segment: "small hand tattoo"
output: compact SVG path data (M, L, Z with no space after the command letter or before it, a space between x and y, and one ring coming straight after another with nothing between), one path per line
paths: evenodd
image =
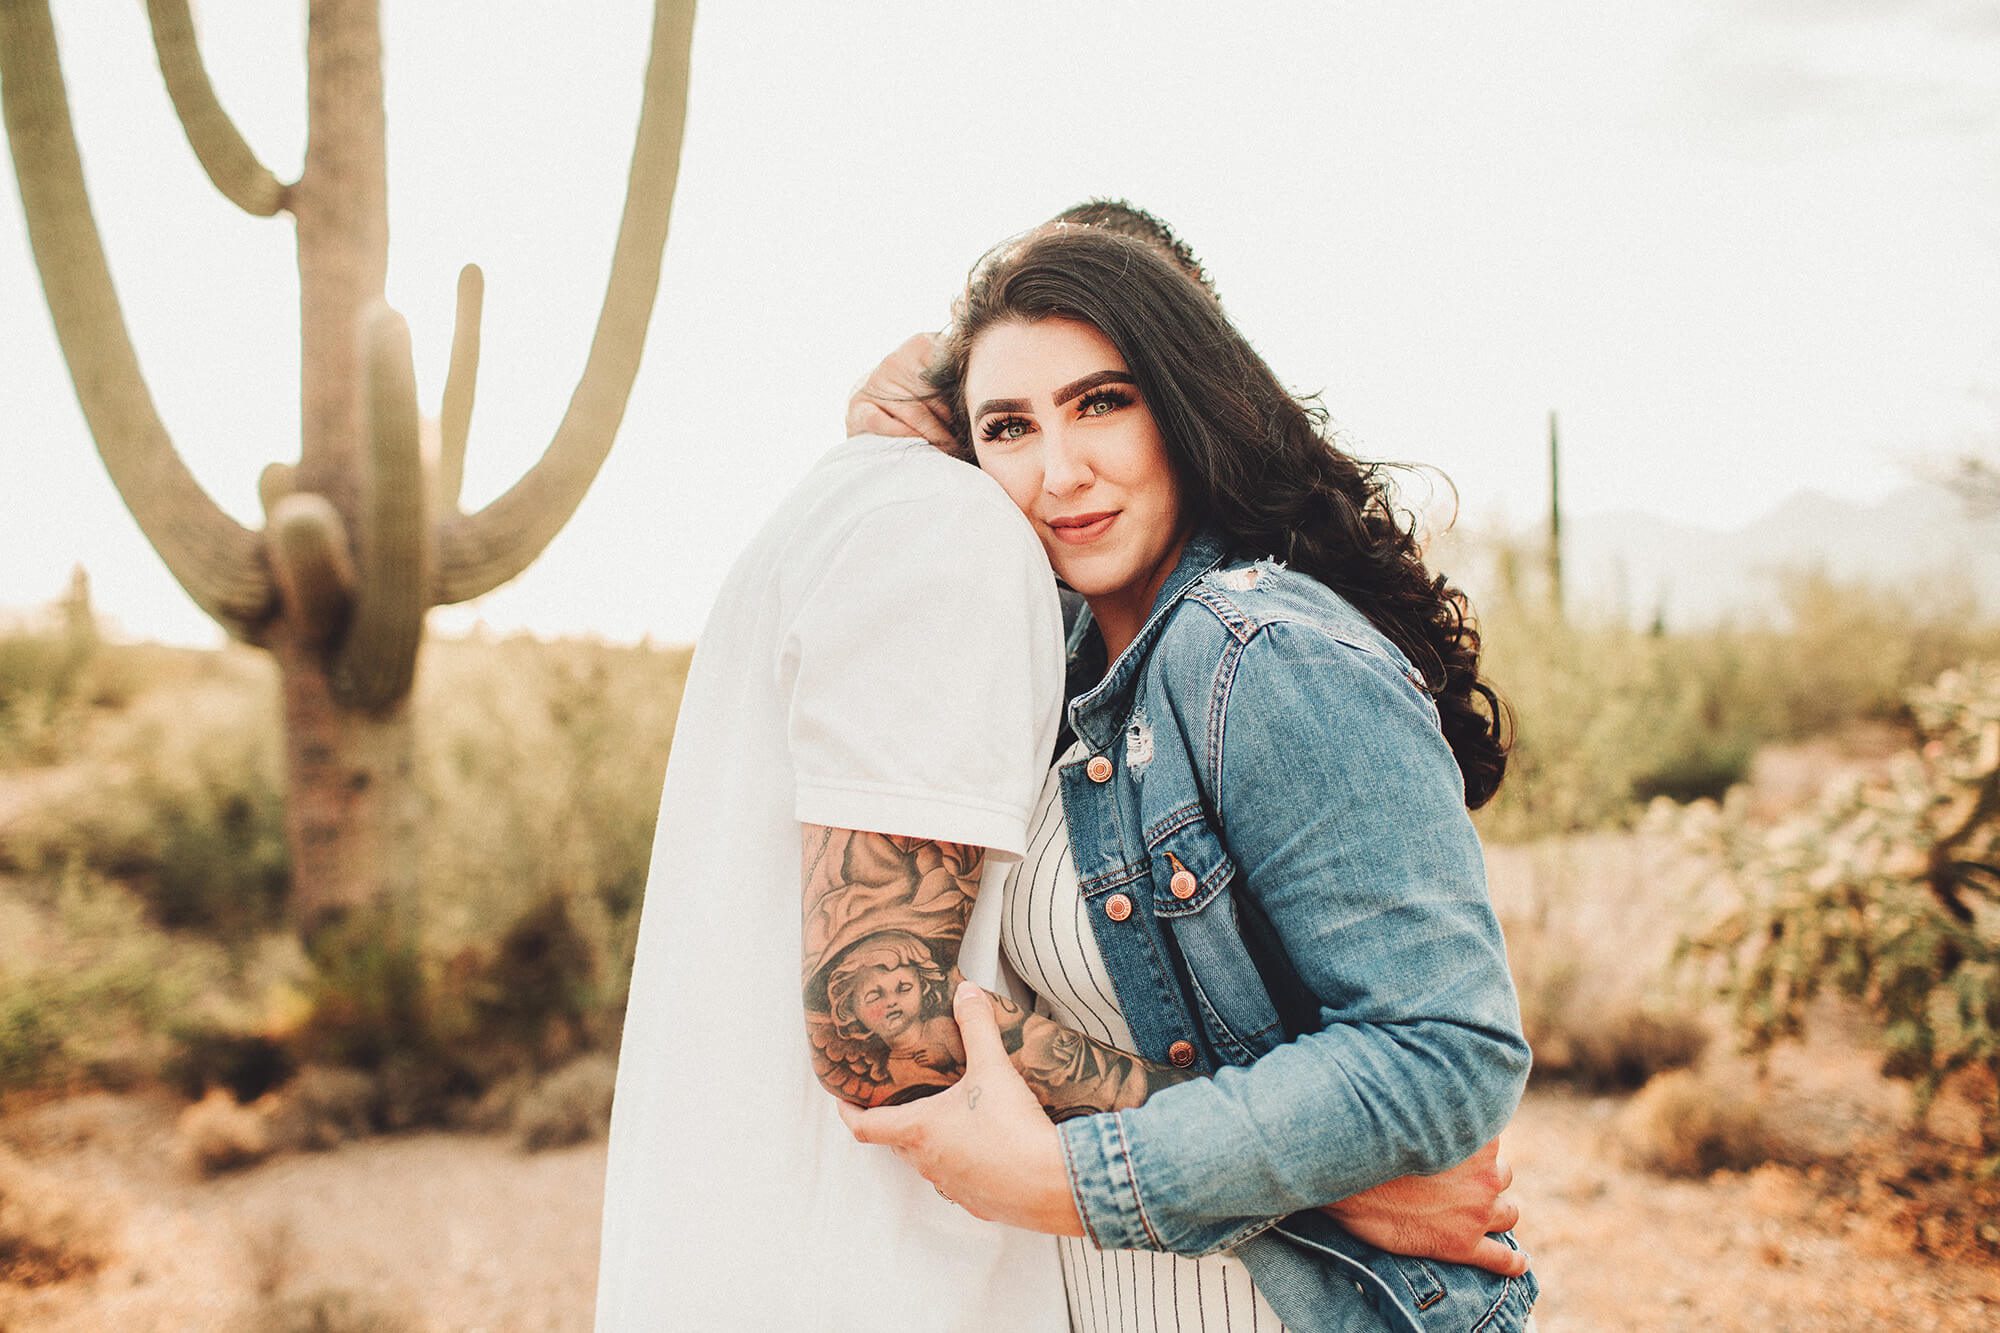
M975 1086L969 1090L967 1097L967 1106L969 1110L976 1110L984 1088Z

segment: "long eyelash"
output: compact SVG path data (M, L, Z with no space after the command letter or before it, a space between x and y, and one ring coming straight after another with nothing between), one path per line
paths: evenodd
M1094 390L1084 395L1078 403L1078 412L1084 412L1099 401L1108 401L1119 407L1129 406L1134 401L1132 395L1122 390L1106 386Z
M979 436L982 442L992 442L998 439L1001 432L1016 424L1033 424L1018 416L1003 416L989 419L980 425Z

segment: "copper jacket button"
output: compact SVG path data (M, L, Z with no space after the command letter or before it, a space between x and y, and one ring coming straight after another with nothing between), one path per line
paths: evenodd
M1106 914L1111 920L1121 922L1127 919L1131 914L1133 905L1130 897L1123 893L1117 893L1107 898L1104 909Z
M1112 775L1113 767L1111 760L1103 755L1097 755L1090 758L1086 765L1086 774L1092 782L1101 784L1108 781Z
M1180 1040L1171 1044L1168 1050L1168 1058L1171 1064L1180 1068L1187 1068L1194 1063L1196 1056L1195 1048L1190 1041Z
M1198 883L1192 872L1182 869L1173 874L1169 883L1170 892L1174 898L1184 901L1194 896L1198 888Z

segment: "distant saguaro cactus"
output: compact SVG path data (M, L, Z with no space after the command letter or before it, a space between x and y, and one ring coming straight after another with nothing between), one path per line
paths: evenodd
M478 354L482 277L471 265L459 275L457 320L434 457L422 448L408 328L383 300L388 244L385 127L378 0L310 0L307 39L308 140L303 175L286 185L263 167L221 106L205 72L187 0L147 0L153 36L167 90L196 156L218 191L254 216L289 212L296 222L301 306L302 421L298 462L270 464L259 481L266 523L254 532L223 513L191 475L160 422L132 347L87 197L48 0L0 0L0 101L36 263L80 403L110 477L150 542L191 597L234 636L272 651L280 667L286 734L289 838L297 920L307 936L360 910L407 903L416 868L410 688L427 608L480 596L526 569L573 513L607 453L628 402L658 285L684 126L694 0L656 0L641 113L610 277L587 360L565 416L542 458L504 494L472 514L458 505Z
M1563 616L1565 608L1562 551L1562 511L1560 493L1560 472L1558 422L1557 414L1552 408L1548 417L1549 471L1550 509L1549 513L1547 559L1550 604L1559 620Z

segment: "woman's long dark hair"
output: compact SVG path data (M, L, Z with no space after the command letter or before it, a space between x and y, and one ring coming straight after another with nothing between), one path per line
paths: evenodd
M1144 242L1091 227L1050 226L988 257L974 273L930 373L965 457L973 457L963 387L970 351L979 334L999 323L1061 317L1095 326L1117 347L1159 426L1180 485L1189 527L1210 526L1242 557L1274 556L1340 593L1401 649L1423 676L1439 707L1442 729L1464 777L1467 807L1477 808L1490 800L1505 773L1510 725L1505 707L1478 671L1480 637L1463 594L1423 565L1411 518L1398 510L1382 468L1347 455L1328 438L1326 413L1292 396L1207 293Z

